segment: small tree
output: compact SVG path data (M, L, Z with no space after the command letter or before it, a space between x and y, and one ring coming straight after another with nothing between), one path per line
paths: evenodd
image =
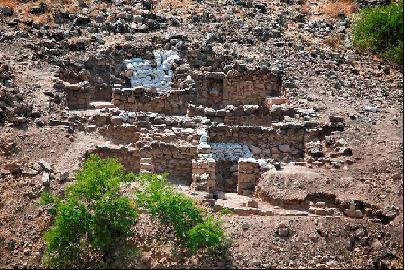
M55 217L52 227L45 234L46 251L44 255L44 261L47 266L60 268L94 266L97 264L109 266L118 250L125 251L126 247L126 240L131 234L131 226L135 224L138 215L133 201L120 195L120 183L134 180L134 175L125 173L122 165L112 158L103 159L93 154L84 164L76 176L76 182L68 187L64 197L53 196L48 193L44 193L40 201L44 204L50 204L50 211Z

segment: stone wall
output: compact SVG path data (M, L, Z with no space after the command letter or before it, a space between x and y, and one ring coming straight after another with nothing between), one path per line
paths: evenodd
M273 166L262 159L257 160L252 158L243 158L238 160L238 164L237 193L246 196L252 195L256 188L257 184L263 173L274 168Z
M115 147L108 145L100 145L86 153L86 156L89 156L91 154L98 154L101 158L112 157L116 157L126 170L130 172L139 173L140 171L140 157L137 149L124 147Z
M192 92L185 90L177 90L169 91L165 94L150 93L150 90L142 87L128 88L113 88L112 103L119 108L128 111L145 111L159 113L163 113L169 115L185 115L187 111L188 103L194 100L195 97Z
M120 143L124 144L133 143L141 144L145 141L153 140L162 142L171 143L179 143L183 142L192 143L198 144L199 136L196 129L188 128L168 127L164 125L160 126L153 126L151 125L146 127L142 125L127 124L113 125L110 124L99 128L99 131L103 136L116 143Z
M268 72L258 71L249 71L241 73L236 71L231 70L231 71L227 73L226 80L224 80L224 88L223 101L225 105L231 104L235 105L244 104L250 104L254 105L259 104L263 104L265 98L269 96L273 97L282 95L281 88L281 78Z
M196 83L197 96L197 100L198 104L209 107L219 108L223 107L223 100L224 84L225 74L221 72L208 72L206 73L199 73L198 75L194 75Z
M202 191L212 192L216 190L216 174L215 176L216 165L215 160L211 158L201 158L197 159L192 159L192 186L195 190Z
M99 131L103 136L115 142L120 143L136 143L139 139L141 135L140 133L140 129L138 126L134 125L120 125L116 126L108 125L108 126L100 128Z
M67 82L63 82L63 87L66 94L66 98L67 106L71 109L83 109L88 108L90 101L91 93L93 90L88 83L89 82L82 82L74 84L71 84Z
M67 82L73 84L81 84L85 83L91 86L91 88L88 92L89 97L91 101L111 101L111 94L112 90L111 85L112 80L111 75L115 71L111 70L111 66L107 60L91 57L83 63L64 63L59 71L59 77L62 81Z
M171 181L175 181L179 183L190 185L192 181L192 160L197 157L197 148L194 146L180 146L172 144L160 142L154 142L146 147L139 149L139 154L141 158L150 158L149 162L153 169L152 173L169 173L169 178Z
M295 112L294 108L282 105L273 105L270 110L266 106L252 105L241 105L237 106L229 105L224 108L218 110L201 106L196 106L192 104L189 104L187 115L190 116L203 116L208 118L215 122L222 123L226 125L250 125L271 126L272 123L283 121L285 116L294 117Z
M242 72L231 70L226 74L222 72L196 72L193 76L196 82L197 99L197 103L204 106L216 108L222 108L227 105L262 105L267 97L272 97L281 96L284 94L281 88L281 77L273 74L268 71L248 71Z
M124 165L125 169L132 172L139 173L141 169L154 173L169 173L169 180L174 181L178 183L190 185L192 181L192 160L197 157L197 151L196 147L190 146L178 146L171 144L156 142L144 148L120 147L109 145L101 145L87 152L87 156L94 153L99 155L102 157L116 157ZM141 166L147 164L148 164L148 168Z
M248 146L252 151L254 158L272 158L276 160L288 161L292 160L296 161L303 160L304 156L304 150L305 128L303 125L296 123L283 123L268 127L238 126L228 126L224 125L212 126L208 128L209 142L241 143Z

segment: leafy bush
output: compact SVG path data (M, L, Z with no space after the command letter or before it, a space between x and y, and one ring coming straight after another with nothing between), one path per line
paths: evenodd
M224 231L219 221L215 220L211 217L207 217L205 221L196 225L190 229L187 233L187 245L191 250L192 252L196 252L200 248L206 247L210 248L214 250L218 248L223 244L224 236Z
M362 10L359 17L355 21L353 36L354 45L358 47L361 50L367 50L380 55L393 62L402 65L403 61L403 1L399 3L393 3L389 5L366 9Z
M84 164L76 176L76 182L67 188L65 196L60 198L46 193L42 195L41 203L51 204L55 218L53 225L45 234L46 251L44 257L44 263L51 267L60 267L64 268L73 267L94 266L95 263L103 263L108 265L119 246L125 251L125 242L127 237L131 235L130 227L135 224L137 216L134 202L128 198L120 195L119 191L121 182L125 182L134 180L134 175L125 173L122 165L112 158L103 159L93 154Z
M164 223L172 225L177 236L184 245L189 248L192 252L196 252L200 248L207 248L214 249L220 246L224 239L224 232L219 222L206 214L203 209L195 205L192 199L183 194L175 191L167 182L167 177L163 175L147 174L149 175L140 175L138 179L145 188L136 194L138 205L143 207L149 210L153 217L157 217Z
M131 228L135 223L138 217L134 201L120 194L120 183L138 180L143 184L143 190L137 191L136 202L141 206L149 210L152 215L158 218L163 222L172 226L178 238L184 246L194 253L201 248L206 248L213 251L222 252L225 242L224 231L219 221L207 215L204 210L196 205L191 198L175 191L168 183L166 175L146 174L133 175L125 173L122 165L112 158L103 159L93 154L84 164L76 175L76 182L66 188L65 196L56 196L49 193L43 193L40 202L49 206L49 213L55 217L51 227L44 236L46 247L44 262L47 266L57 268L88 267L107 267L113 265L114 259L125 260L125 256L132 253L125 240L131 235Z

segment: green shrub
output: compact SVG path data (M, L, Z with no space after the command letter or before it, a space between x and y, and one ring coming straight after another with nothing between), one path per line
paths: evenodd
M48 213L54 216L56 215L56 208L60 202L60 198L48 192L43 192L41 195L40 200L40 204L43 205L47 205L49 206L48 211Z
M152 216L157 217L164 223L168 223L172 225L177 235L178 236L183 239L187 236L187 231L199 223L203 222L203 212L201 208L196 207L192 199L183 194L174 191L174 190L167 182L166 176L160 175L150 174L141 176L145 189L137 194L137 199L138 205L148 209Z
M219 213L221 216L226 215L230 215L234 214L234 211L232 209L225 207L223 208L219 211Z
M143 185L144 189L136 194L138 205L148 209L152 216L157 217L164 223L173 226L175 233L183 245L189 248L192 252L196 252L200 248L207 248L214 249L221 245L224 238L224 232L219 222L208 216L203 209L195 205L192 199L185 195L175 191L168 183L166 175L160 175L150 174L148 175L140 175L138 179Z
M191 250L191 251L196 253L197 249L207 247L213 250L218 249L223 244L224 236L224 231L219 221L215 220L211 217L207 217L205 221L192 227L187 233L187 245Z
M125 245L127 237L131 235L130 227L135 224L137 216L134 202L127 198L120 195L120 183L134 180L134 175L125 173L122 165L112 158L103 159L93 154L84 164L76 176L76 182L67 188L65 197L59 198L46 193L41 196L41 203L53 204L55 218L52 226L45 234L46 251L44 257L44 261L47 266L60 268L106 265L113 259L118 247L125 252Z
M120 183L137 180L143 184L143 190L136 192L136 202L141 206L149 210L152 215L158 218L163 222L172 226L178 238L185 247L194 252L201 248L205 248L222 253L224 240L224 231L220 223L195 204L191 198L176 191L168 184L166 175L146 174L137 175L125 173L122 165L112 158L103 159L93 154L84 164L76 175L76 181L67 188L64 196L56 196L49 193L43 193L39 203L49 205L48 211L55 217L52 226L44 235L46 250L44 256L45 266L57 268L90 267L107 267L113 265L117 266L117 260L125 261L127 256L134 254L127 244L126 240L131 234L131 228L135 223L138 217L134 201L120 194Z
M354 45L361 50L367 50L380 55L385 58L395 63L402 65L403 61L403 1L399 3L393 3L389 5L372 8L364 9L355 21L353 33L353 39Z

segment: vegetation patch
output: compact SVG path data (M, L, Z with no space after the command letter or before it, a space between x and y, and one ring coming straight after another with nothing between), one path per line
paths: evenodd
M134 175L125 173L122 165L112 158L103 159L93 154L84 164L76 176L76 182L67 188L65 195L60 197L45 193L41 196L41 203L49 205L50 212L54 217L53 225L45 234L44 239L46 246L46 251L44 255L44 262L47 266L60 268L98 266L107 266L123 254L118 251L128 252L126 239L131 235L131 228L136 222L138 216L134 201L120 194L120 183L134 180Z
M138 180L143 184L144 189L136 193L136 196L138 205L143 207L149 211L153 216L158 218L162 223L171 225L182 244L194 253L201 248L206 249L211 251L215 251L222 248L225 242L224 231L219 220L215 219L206 213L203 208L196 206L192 199L181 193L177 192L168 184L166 175L146 174L138 176Z
M395 3L389 5L366 9L362 10L358 17L356 19L353 34L353 40L354 44L359 50L371 52L377 54L394 63L402 65L403 63L403 12L403 1Z
M128 261L129 255L136 255L136 243L130 243L129 238L134 235L132 230L138 218L137 206L145 208L155 217L165 224L172 226L176 235L183 247L193 255L201 248L205 251L221 253L226 247L225 234L220 221L207 214L204 208L197 206L192 199L181 193L175 191L173 187L168 184L166 175L150 174L141 174L137 175L125 172L123 166L114 158L103 159L96 155L91 155L76 175L76 182L66 188L65 196L56 196L46 192L41 195L40 203L48 206L48 211L54 218L53 224L44 236L46 247L44 258L44 264L49 267L58 268L107 267L121 265ZM123 195L120 190L122 183L127 183L135 180L139 181L142 186L136 193L136 199L131 199Z

